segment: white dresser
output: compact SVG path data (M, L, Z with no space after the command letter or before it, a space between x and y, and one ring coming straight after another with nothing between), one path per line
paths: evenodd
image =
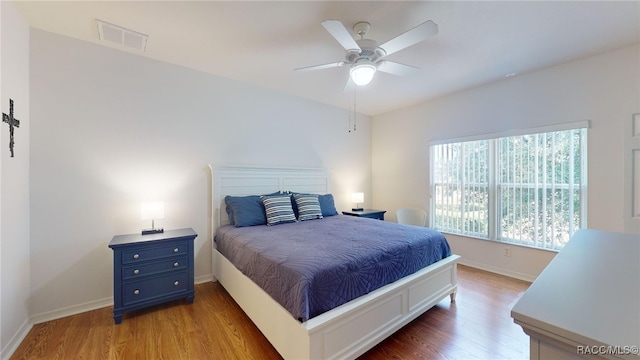
M579 230L538 277L512 309L511 314L515 323L519 324L530 337L530 359L640 359L638 348L640 344L640 235L628 234L591 230Z

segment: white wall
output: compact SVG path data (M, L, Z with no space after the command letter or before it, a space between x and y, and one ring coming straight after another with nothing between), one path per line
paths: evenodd
M356 133L347 133L348 115L346 111L272 91L42 31L32 29L31 46L31 204L31 267L32 315L36 322L112 303L112 254L107 245L114 235L137 232L151 224L139 220L139 202L155 198L165 201L166 219L155 222L166 229L192 227L199 235L196 241L196 279L202 281L211 279L208 163L324 167L333 171L332 189L339 209L352 207L347 194L355 190L370 192L371 148L370 118L361 115Z
M30 329L29 315L30 279L29 220L29 160L30 156L29 141L30 126L29 105L29 27L12 2L0 1L1 30L0 75L1 82L0 97L0 107L3 113L9 114L9 99L14 99L14 115L20 122L20 126L14 130L15 157L11 159L9 148L9 126L5 123L0 123L0 251L1 264L0 276L1 280L0 291L0 359L8 358Z
M418 105L374 117L372 135L372 181L374 207L388 210L390 220L394 219L396 209L407 205L429 209L429 153L428 144L430 140L451 138L590 119L592 127L588 133L588 228L623 232L624 186L623 130L632 113L640 111L640 46L633 46L532 73L520 75L500 82L439 98ZM457 236L448 236L454 252L461 255L466 263L490 270L530 280L534 279L553 257L555 253L512 246L512 257L503 257L503 244Z

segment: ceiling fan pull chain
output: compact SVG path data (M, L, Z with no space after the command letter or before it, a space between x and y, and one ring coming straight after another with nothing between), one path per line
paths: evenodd
M351 126L352 118L351 103L352 102L348 101L348 132L351 133Z
M354 133L356 130L357 113L356 108L356 98L357 88L354 88L354 104L353 106L354 110L353 115L354 113L353 128Z

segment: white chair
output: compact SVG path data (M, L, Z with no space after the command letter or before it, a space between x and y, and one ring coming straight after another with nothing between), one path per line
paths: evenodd
M427 220L427 214L424 210L416 208L401 208L396 211L397 222L401 224L406 224L411 225L422 226L422 227L426 226Z

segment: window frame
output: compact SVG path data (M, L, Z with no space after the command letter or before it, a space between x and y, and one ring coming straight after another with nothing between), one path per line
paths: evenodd
M434 145L454 144L480 140L488 140L487 155L488 159L487 210L488 214L487 227L487 237L481 236L483 234L473 234L465 233L463 224L458 232L453 232L449 229L439 230L445 233L479 239L493 241L505 244L528 247L542 250L559 251L563 246L549 247L540 246L540 239L535 239L533 245L518 242L511 239L500 239L500 203L499 160L499 140L504 138L562 131L581 130L580 139L580 194L580 226L574 228L574 233L578 228L587 228L587 195L588 191L587 166L587 148L588 130L590 126L590 120L580 121L532 128L516 129L503 132L477 135L457 138L433 140L429 142L429 181L430 223L435 227L436 206L435 191L435 162Z

